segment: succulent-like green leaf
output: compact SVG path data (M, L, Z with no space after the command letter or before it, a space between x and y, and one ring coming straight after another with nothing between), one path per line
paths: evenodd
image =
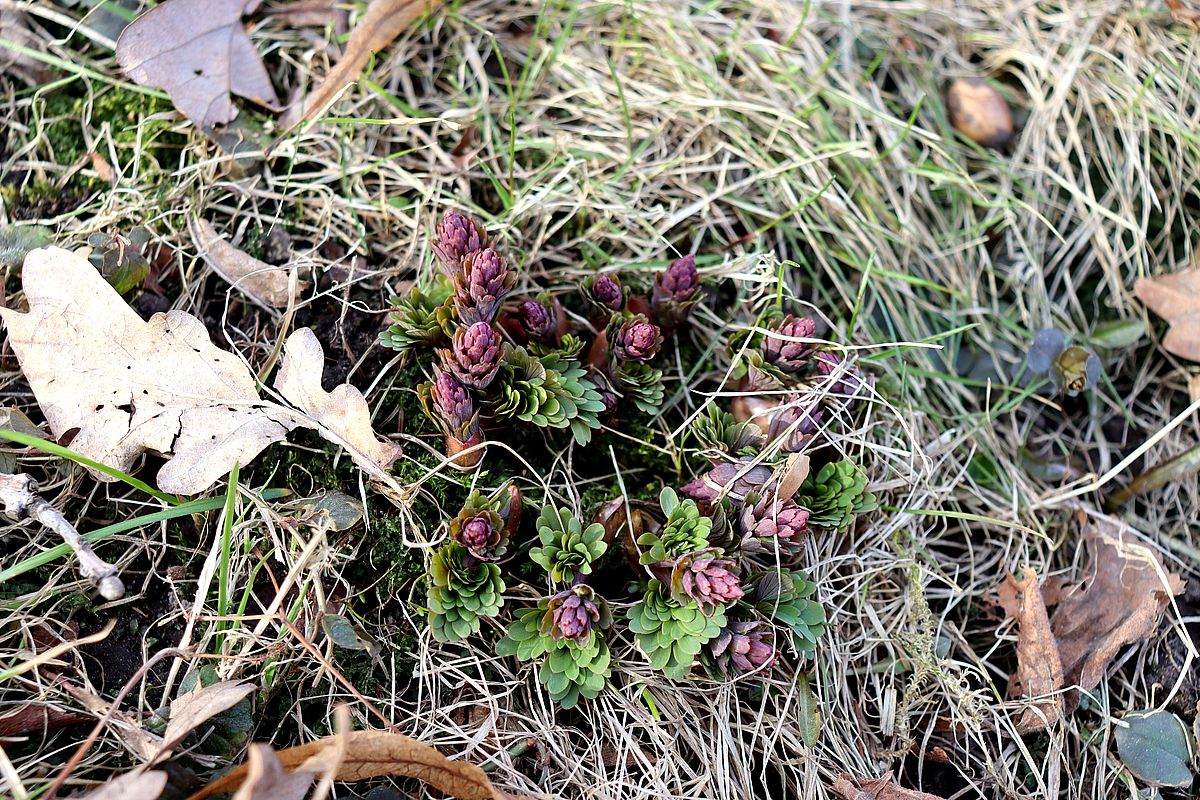
M576 440L582 445L590 441L591 431L600 428L598 415L605 409L600 394L579 362L556 351L537 358L523 347L508 346L505 352L499 383L499 393L494 406L494 415L500 418L516 418L542 427L570 428Z
M604 529L600 523L593 523L585 528L569 509L546 506L541 511L537 523L540 546L531 549L529 558L547 570L553 582L568 582L579 576L591 573L593 565L607 549L607 544L603 541Z
M435 552L431 561L427 599L430 615L430 625L435 638L441 641L456 641L478 632L482 617L496 616L503 603L504 583L497 564L477 561L459 544L449 541Z
M690 499L680 501L674 490L667 486L660 494L660 504L667 519L659 530L645 532L638 537L637 543L642 550L639 560L642 565L653 564L707 548L713 523L712 519L701 514L695 502Z
M857 515L875 510L879 505L876 496L865 489L868 481L865 471L852 461L845 459L824 465L815 475L810 474L801 486L795 498L796 503L810 512L808 523L812 527L842 530L850 526Z
M652 579L642 600L632 606L628 615L629 629L634 633L638 644L653 666L672 679L681 680L686 679L703 645L718 636L726 623L724 608L719 606L711 616L705 616L696 604L681 605L670 598L659 581Z

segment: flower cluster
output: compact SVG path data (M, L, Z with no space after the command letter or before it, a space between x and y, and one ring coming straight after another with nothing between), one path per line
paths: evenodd
M700 299L700 283L693 255L677 259L656 275L648 297L629 293L615 274L597 273L579 283L583 315L568 314L563 298L547 292L513 298L519 277L510 260L492 242L480 222L450 210L437 226L433 248L441 273L431 282L394 299L390 326L380 336L382 344L417 357L430 371L430 380L417 389L423 408L445 437L447 453L461 469L475 469L484 456L487 432L516 422L569 431L580 445L587 444L605 416L614 416L627 404L644 413L655 413L663 399L662 371L651 364L663 348L668 334L683 325Z
M434 638L453 642L503 628L493 652L531 664L548 696L567 708L596 697L614 680L614 658L643 660L671 680L688 680L703 672L718 680L764 677L814 653L828 620L802 562L813 555L810 539L849 528L878 505L865 470L838 438L847 424L859 427L873 384L849 350L822 340L815 318L783 314L732 337L707 342L699 323L721 318L710 308L692 331L684 327L705 295L693 254L675 259L651 276L597 270L569 289L533 285L477 221L450 211L438 225L432 249L441 270L435 279L395 300L389 328L380 338L424 375L417 391L425 413L445 438L447 458L463 470L477 469L490 440L495 456L462 482L479 487L505 472L514 477L491 492L473 490L440 529L445 538L432 554L426 599ZM684 432L683 447L672 441L673 463L660 456L627 470L619 448L648 442L646 426L627 424L641 414L663 415L664 367L686 380L661 429ZM530 449L526 434L535 428L574 446ZM523 516L518 480L541 494L539 512ZM564 469L570 504L549 492ZM603 446L591 443L601 426L611 434ZM688 475L678 486L664 477L672 470ZM612 459L618 483L605 485L597 474L612 475ZM695 358L700 353L719 362L714 370ZM725 316L737 324L751 315L747 312ZM700 381L704 394L683 394ZM729 296L724 286L707 297Z

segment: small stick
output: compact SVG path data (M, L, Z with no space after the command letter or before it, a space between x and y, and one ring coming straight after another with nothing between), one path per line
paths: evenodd
M0 501L8 514L18 519L31 518L60 535L73 550L78 561L81 575L95 585L100 595L110 601L119 599L124 596L125 588L118 574L117 568L98 557L87 540L83 538L61 513L36 493L37 483L27 474L8 475L0 473Z

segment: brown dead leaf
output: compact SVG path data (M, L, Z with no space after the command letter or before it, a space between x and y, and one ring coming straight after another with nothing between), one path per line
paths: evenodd
M1010 576L1000 589L1001 604L1018 623L1017 672L1010 678L1008 693L1010 697L1049 697L1034 707L1026 709L1016 723L1017 730L1023 732L1035 730L1057 721L1063 715L1064 699L1060 692L1064 685L1063 671L1056 642L1052 632L1046 607L1038 587L1037 574L1031 569L1026 569L1022 581Z
M831 788L845 800L944 800L940 796L902 787L894 781L892 773L888 772L876 779L866 779L843 773L832 782Z
M1168 273L1138 280L1134 288L1136 294L1150 309L1171 323L1162 345L1170 352L1182 358L1200 362L1200 269L1194 268L1175 273Z
M318 383L324 360L312 331L300 329L287 340L280 376L281 393L301 411L259 398L254 377L239 359L213 345L201 321L177 309L142 320L83 257L58 248L32 250L25 262L21 278L30 310L26 313L0 308L0 319L8 328L8 339L56 438L78 428L70 447L75 451L103 464L127 471L144 451L169 457L156 478L161 490L184 494L202 493L238 463L246 464L271 443L283 440L289 430L298 426L311 427L348 449L355 462L379 481L395 484L385 471L394 458L393 446L376 440L361 393L349 385L324 394ZM100 481L114 480L102 472L91 470Z
M157 800L165 789L169 773L162 771L143 771L139 769L119 776L98 789L84 796L79 800Z
M495 789L483 770L472 764L448 759L433 747L406 736L379 731L352 731L339 736L333 736L280 751L276 755L282 767L293 770L328 748L337 746L337 739L343 740L345 756L337 770L336 780L350 782L385 776L400 776L416 778L444 793L463 800L504 800L505 796ZM202 800L215 795L234 791L248 779L249 765L242 765L214 781L191 796L188 800Z
M299 113L289 120L288 128L312 118L322 111L343 89L355 82L372 55L380 52L393 42L400 33L414 21L438 6L442 0L371 0L368 10L353 28L342 57L311 93L300 101Z
M1166 4L1172 16L1176 21L1195 26L1200 25L1200 10L1189 7L1183 0L1166 0Z
M326 438L344 446L357 464L379 478L399 455L402 449L397 444L379 439L374 433L369 408L361 392L349 384L340 385L331 392L325 392L321 385L324 355L320 344L311 330L300 327L287 340L284 350L284 359L275 381L275 387L285 399L312 417L313 424Z
M93 720L89 716L63 710L41 703L28 703L23 705L5 709L0 715L0 737L21 736L36 732L44 732Z
M1179 575L1167 573L1157 552L1138 542L1128 525L1113 517L1094 515L1082 520L1082 538L1089 552L1089 564L1078 584L1063 589L1050 620L1067 685L1077 685L1085 691L1099 685L1108 664L1124 645L1145 639L1154 633L1173 596L1184 591L1184 582Z
M198 218L192 222L192 234L206 262L223 278L264 308L284 308L288 306L291 293L289 271L269 265L252 257L225 241L207 221ZM306 281L296 281L296 294L303 292L310 284Z
M203 131L227 123L236 115L231 93L273 109L278 109L279 101L261 58L244 29L241 18L255 10L261 0L167 0L151 9L125 28L118 39L116 53L118 63L130 78L139 84L166 90L177 108Z
M180 743L186 736L212 718L232 708L254 691L254 685L246 682L226 680L205 686L199 686L172 701L167 725L157 757L167 753Z
M88 151L87 155L93 167L100 179L110 184L115 184L117 180L117 176L113 167L105 158L95 151Z
M246 778L231 800L303 800L315 776L313 772L303 771L288 772L271 747L263 743L255 743L250 745L247 757Z

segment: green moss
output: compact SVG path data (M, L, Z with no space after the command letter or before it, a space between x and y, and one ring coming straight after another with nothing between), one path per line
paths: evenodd
M90 102L83 84L78 83L46 97L40 114L46 122L43 139L48 156L61 165L73 164L85 156L89 150L83 127L86 123L90 131L99 131L107 124L112 141L119 150L137 147L142 162L139 166L142 172L159 169L162 162L168 161L171 152L183 146L186 136L172 132L169 119L146 119L150 116L173 110L169 100L116 87L110 87L91 95ZM72 181L86 186L96 181L77 175Z

